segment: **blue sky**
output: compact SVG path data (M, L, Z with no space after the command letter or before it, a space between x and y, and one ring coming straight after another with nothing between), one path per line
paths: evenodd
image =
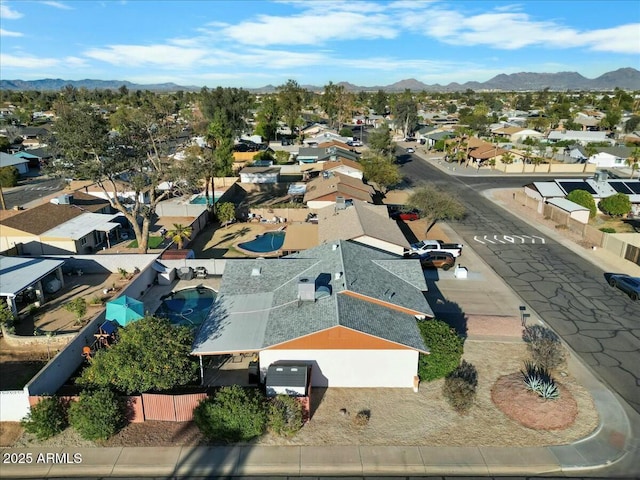
M577 71L590 79L621 67L640 68L640 4L637 0L619 1L448 1L334 1L312 0L271 2L263 1L93 0L55 1L0 0L0 78L30 80L43 78L125 80L141 84L171 82L183 85L255 87L284 84L289 77L303 84L323 85L329 82L347 81L362 86L384 85L413 77L428 84L487 80L500 73Z

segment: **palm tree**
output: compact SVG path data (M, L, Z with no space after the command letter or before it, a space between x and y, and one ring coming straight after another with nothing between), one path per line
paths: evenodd
M514 158L513 154L507 151L501 157L501 162L506 165L512 164L514 162Z
M192 228L189 226L185 226L181 224L174 224L173 229L168 231L166 235L168 237L177 244L177 249L182 249L185 240L190 240L192 233Z

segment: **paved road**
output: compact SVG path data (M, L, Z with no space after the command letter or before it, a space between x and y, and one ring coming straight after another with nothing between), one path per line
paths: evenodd
M433 182L455 193L466 206L469 215L461 222L450 222L451 227L502 277L545 322L551 326L596 373L607 384L640 413L640 302L633 302L624 294L608 286L604 271L486 199L477 191L495 187L521 185L530 181L525 178L482 178L450 176L413 155L412 161L401 164L401 171L410 183ZM476 240L486 235L491 240L495 234L514 238L514 243L508 241L482 244ZM542 237L545 241L536 243L515 241L514 235Z
M23 185L4 191L4 196L7 209L11 209L15 206L21 206L42 197L48 196L65 188L65 183L63 179L36 178L27 182Z

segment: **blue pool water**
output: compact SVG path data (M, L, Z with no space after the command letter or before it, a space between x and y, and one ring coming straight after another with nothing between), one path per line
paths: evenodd
M191 199L189 203L191 204L206 205L207 201L207 200L205 195L199 195ZM220 197L218 196L214 196L214 203L217 202Z
M245 250L257 253L264 253L276 251L280 249L284 242L285 232L281 231L277 231L273 232L267 232L257 237L251 241L238 244L239 247Z
M156 316L167 318L175 325L183 325L195 328L199 327L206 318L211 308L216 297L216 292L211 289L204 287L198 287L194 288L189 288L177 291L164 298L162 303L156 312Z

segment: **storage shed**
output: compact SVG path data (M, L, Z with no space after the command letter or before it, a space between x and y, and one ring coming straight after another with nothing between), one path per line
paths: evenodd
M245 167L240 172L240 179L241 183L250 183L254 184L263 183L277 183L279 178L280 169L276 167Z
M302 363L274 363L269 366L267 370L266 381L266 394L271 397L281 394L291 396L302 397L306 396L310 382L311 367Z

